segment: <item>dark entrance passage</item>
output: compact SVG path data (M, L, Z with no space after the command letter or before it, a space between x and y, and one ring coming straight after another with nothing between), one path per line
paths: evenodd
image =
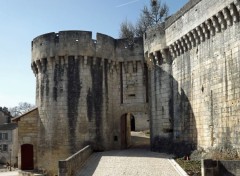
M131 119L130 123L131 121L131 131L135 131L135 119L133 115L131 115L130 121Z
M21 169L24 170L32 170L34 169L33 158L33 145L29 144L23 144L21 147Z

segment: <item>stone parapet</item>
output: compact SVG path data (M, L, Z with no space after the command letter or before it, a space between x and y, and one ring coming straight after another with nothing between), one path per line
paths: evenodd
M187 2L188 3L183 6L185 7L183 7L173 15L166 21L166 28L167 28L177 20L183 15L197 4L202 1L200 0L189 0L191 1Z
M58 168L59 172L58 171L58 176L66 176L75 175L78 170L80 170L83 164L89 157L93 152L92 147L88 145L65 160L60 160L58 164Z

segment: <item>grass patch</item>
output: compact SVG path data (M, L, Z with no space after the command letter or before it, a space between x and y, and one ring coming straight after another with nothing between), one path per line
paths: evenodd
M191 160L186 160L183 158L178 158L174 160L185 170L185 171L188 175L193 176L201 176L201 161Z

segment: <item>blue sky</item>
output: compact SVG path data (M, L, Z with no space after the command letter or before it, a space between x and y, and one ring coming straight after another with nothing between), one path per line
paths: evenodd
M0 0L0 76L0 106L12 107L18 105L19 102L35 103L35 78L31 68L31 43L32 39L39 35L50 32L56 32L64 30L85 30L93 32L93 36L95 39L95 33L97 32L109 35L115 38L118 38L119 32L119 27L122 21L126 19L133 22L136 21L143 6L149 4L149 0L66 0ZM174 13L182 7L188 0L165 0L170 9L170 14Z

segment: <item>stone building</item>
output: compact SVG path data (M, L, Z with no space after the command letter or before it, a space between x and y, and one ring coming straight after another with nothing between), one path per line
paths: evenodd
M85 31L62 31L58 33L49 33L36 37L32 42L32 68L36 78L36 104L38 108L25 117L21 117L18 123L20 130L29 125L33 128L34 133L29 130L19 132L19 145L24 148L24 145L32 145L28 148L33 154L33 168L45 168L50 176L57 173L57 161L68 157L88 144L92 145L95 151L125 148L129 145L129 134L131 119L137 129L148 129L148 119L150 123L151 143L152 150L174 150L177 145L179 151L188 152L193 149L215 147L233 147L240 150L239 135L239 122L240 74L239 70L240 48L240 13L240 0L190 0L183 8L173 15L164 23L149 29L143 37L135 39L134 44L129 44L125 39L114 39L108 35L97 34L96 40L92 40L92 33Z
M12 121L16 123L18 126L18 142L16 146L18 149L18 168L24 170L32 170L36 168L40 169L37 164L37 158L36 156L38 144L37 141L39 130L40 130L38 122L39 122L39 117L38 108L35 108L23 114L18 117L12 119Z
M6 124L0 125L0 163L2 164L6 164L7 162L13 166L17 167L18 165L18 158L17 160L18 154L18 131L17 124L15 123L10 123Z
M16 123L11 123L11 119L12 117L10 113L7 108L4 108L0 107L0 163L2 164L11 163L11 165L17 166L17 162L18 150L17 146L18 142L18 138L17 125Z

